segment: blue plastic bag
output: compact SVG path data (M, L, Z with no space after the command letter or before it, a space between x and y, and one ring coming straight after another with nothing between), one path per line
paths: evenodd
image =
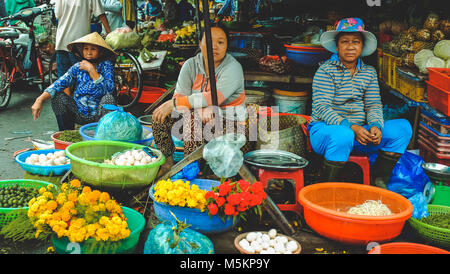
M169 222L165 222L158 225L153 229L150 232L144 246L144 254L214 254L214 249L211 240L206 236L196 231L187 228L183 229L176 237L174 231L178 225ZM174 242L178 240L178 243Z
M200 167L199 166L198 161L196 161L184 167L181 171L177 173L173 176L171 178L172 181L179 179L185 179L190 181L195 179L197 178L200 171Z
M103 109L112 110L112 111L101 118L97 126L94 138L98 140L110 140L119 141L134 142L142 140L142 135L143 129L141 124L138 119L134 116L124 111L122 107L120 107L113 105L103 105Z
M429 180L422 167L422 163L424 163L423 158L417 155L407 151L400 157L400 158L393 170L391 177L387 185L387 189L391 191L395 192L407 198L411 197L418 193L423 193L425 185ZM371 163L375 161L377 154L372 154L369 158Z
M413 210L412 217L416 219L420 219L428 216L428 209L427 211L428 204L426 200L426 197L421 193L416 193L416 194L409 198L408 200L412 203L413 207Z

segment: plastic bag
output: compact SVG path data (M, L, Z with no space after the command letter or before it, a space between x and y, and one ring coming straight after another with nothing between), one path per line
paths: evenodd
M212 140L207 144L205 146L203 152L203 157L207 162L214 174L219 177L228 178L236 175L242 166L244 159L242 151L239 149L246 144L246 137L241 134L234 134L232 133L223 135Z
M408 200L412 203L413 207L413 210L412 217L416 219L420 219L428 216L429 214L427 209L428 205L426 198L422 193L416 193L416 194L409 198Z
M150 231L144 246L144 254L214 254L214 250L213 245L210 239L204 235L196 231L186 228L184 229L176 236L173 229L177 226L169 222L165 222L158 225ZM179 240L177 244L174 241Z
M139 48L140 46L140 37L136 32L131 30L128 26L122 28L118 28L108 34L105 40L108 45L113 49L115 50L120 49Z
M199 166L198 161L196 161L184 167L181 171L177 173L173 176L171 178L172 182L174 180L181 179L185 179L190 181L195 179L197 178L200 171L200 167Z
M111 105L103 105L103 108L113 111L103 116L100 120L97 126L94 138L100 140L104 140L125 141L130 142L137 141L141 141L142 137L142 133L143 129L141 124L138 119L134 116L124 111L122 107Z
M391 191L395 192L407 198L411 197L418 193L423 193L425 185L429 180L422 167L422 163L424 163L423 158L418 155L406 151L400 158L393 170L391 177L387 184L387 189ZM370 158L373 162L372 156L377 156L376 154L372 154Z

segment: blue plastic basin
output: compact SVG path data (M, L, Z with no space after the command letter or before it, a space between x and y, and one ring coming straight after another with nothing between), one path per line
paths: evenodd
M87 141L96 140L100 140L90 136L87 132L91 130L94 136L98 123L99 122L93 122L95 123L90 123L82 126L79 128L79 132L83 139L83 140ZM126 141L128 142L143 145L147 145L147 146L151 145L152 142L154 138L152 134L152 137L138 141ZM152 129L148 127L144 126L142 126L143 130L143 132L145 131L152 132Z
M318 65L321 62L326 60L330 58L331 54L329 51L319 52L296 51L286 49L286 57L291 59L295 61L298 65L314 66Z
M36 174L46 176L57 176L65 174L66 172L70 170L71 165L69 164L57 166L41 166L33 165L25 163L26 159L33 154L44 154L53 153L57 151L64 151L59 149L48 149L44 150L36 150L24 152L19 154L15 157L15 161L20 165L22 169L32 174Z
M209 234L220 233L229 230L234 226L233 223L232 218L227 218L224 223L218 216L213 216L209 217L207 211L202 212L198 209L185 207L173 206L155 201L154 194L154 188L156 184L153 184L149 191L149 196L154 202L154 210L156 215L160 221L169 221L175 223L176 221L170 212L172 212L177 218L179 220L191 225L189 228L202 233ZM211 188L220 184L220 182L218 181L202 179L196 179L189 182L198 185L201 190L211 190Z

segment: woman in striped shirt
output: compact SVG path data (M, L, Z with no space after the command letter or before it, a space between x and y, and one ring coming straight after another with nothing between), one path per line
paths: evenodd
M372 167L371 180L373 185L385 187L395 165L406 149L412 136L412 130L409 121L402 119L384 121L381 101L376 70L371 66L364 64L360 57L370 55L375 51L377 43L374 34L364 30L364 24L360 18L346 18L338 22L336 30L325 32L321 37L321 43L325 48L334 53L330 59L320 66L315 75L313 82L312 109L311 122L309 126L311 144L314 151L324 157L324 162L321 181L335 181L348 160L351 151L367 154L378 152L377 159Z

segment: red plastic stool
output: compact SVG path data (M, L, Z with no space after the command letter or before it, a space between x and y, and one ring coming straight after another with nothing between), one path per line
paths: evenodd
M295 195L296 199L296 204L277 204L278 208L282 211L292 211L301 212L301 206L297 198L300 191L304 186L303 169L300 169L292 171L279 171L271 170L259 169L259 181L264 185L262 186L266 189L269 181L275 179L289 179L295 181L295 187L296 191Z
M366 185L370 185L370 169L369 158L366 156L354 155L350 155L349 160L347 161L352 162L360 166L362 170L363 174L363 184Z

